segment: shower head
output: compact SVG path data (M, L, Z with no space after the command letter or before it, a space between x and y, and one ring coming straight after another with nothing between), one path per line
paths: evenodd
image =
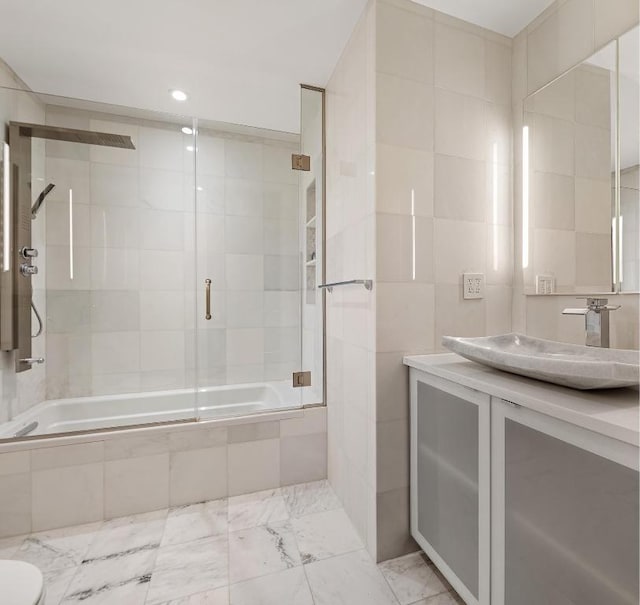
M33 205L31 209L32 220L35 219L47 195L52 191L55 186L53 183L49 183L46 187L40 194Z

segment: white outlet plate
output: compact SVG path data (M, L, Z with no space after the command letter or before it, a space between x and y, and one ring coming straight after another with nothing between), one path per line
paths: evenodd
M463 273L463 299L480 299L484 298L485 276L483 273Z
M553 294L555 291L555 279L553 275L536 275L536 294Z

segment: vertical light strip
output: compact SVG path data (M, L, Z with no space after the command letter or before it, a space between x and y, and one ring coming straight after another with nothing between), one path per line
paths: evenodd
M622 284L624 280L623 275L623 263L624 259L623 240L623 215L620 215L618 221L619 243L619 255L620 259L619 264L619 274L620 290L622 290Z
M74 261L73 238L73 196L72 189L69 189L69 272L70 280L74 280Z
M526 269L529 265L529 130L528 126L524 126L522 134L522 226L522 267Z
M618 283L618 264L617 260L618 252L617 239L618 241L617 232L617 221L615 215L611 220L612 242L612 253L613 275L613 279L614 289Z
M3 214L2 218L3 224L3 272L10 271L11 265L10 253L11 235L11 219L10 196L10 151L8 143L3 142L3 194L2 202Z
M497 142L494 142L492 148L492 212L493 234L493 268L494 272L498 272L498 189L498 146Z
M411 193L411 208L412 230L412 278L415 282L416 276L416 227L415 204L415 189L412 188Z

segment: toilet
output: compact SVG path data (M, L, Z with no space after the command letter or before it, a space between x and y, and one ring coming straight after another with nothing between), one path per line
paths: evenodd
M43 605L45 600L44 580L41 571L33 565L22 561L6 560L0 560L0 592L2 605Z

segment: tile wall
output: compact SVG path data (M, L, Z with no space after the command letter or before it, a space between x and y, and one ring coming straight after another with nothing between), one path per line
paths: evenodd
M374 279L376 270L375 249L375 3L369 2L332 75L326 89L327 159L326 234L326 278L328 282L356 279ZM361 286L346 286L326 294L327 397L328 415L328 478L370 554L375 557L376 545L376 507L375 371L376 296Z
M402 355L437 352L443 335L484 335L510 331L512 248L510 163L511 159L511 40L505 37L407 1L379 0L377 5L376 174L376 248L377 262L376 308L377 328L376 353L377 559L384 560L417 548L409 535L409 437L407 372L402 363ZM462 272L485 273L486 293L482 300L462 300Z
M327 464L326 407L316 407L290 413L272 420L267 416L253 422L182 426L163 429L148 429L125 433L93 436L94 441L63 445L22 443L0 454L0 537L68 526L220 498L326 478Z

